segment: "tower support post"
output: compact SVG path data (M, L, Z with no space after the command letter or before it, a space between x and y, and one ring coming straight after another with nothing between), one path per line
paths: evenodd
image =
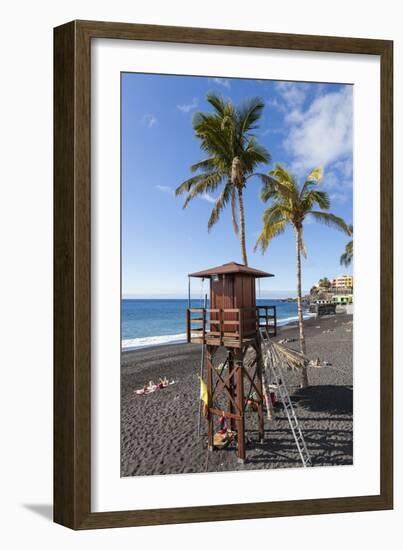
M213 424L214 420L214 415L210 410L213 404L213 371L212 350L212 346L206 345L207 359L207 382L208 404L207 418L208 426L208 450L213 452L213 448L214 426Z
M245 361L249 347L241 348L226 348L227 355L226 360L228 368L226 373L224 368L215 369L213 359L219 347L211 345L206 345L207 378L208 405L207 409L208 451L214 451L214 416L224 415L227 419L232 431L237 433L237 457L239 463L244 463L246 459L245 432L245 416L248 403L254 393L256 397L251 407L257 409L259 442L264 442L264 411L263 402L265 395L265 390L263 380L262 359L259 345L249 344L257 355L250 360L249 358ZM226 404L226 410L222 409L223 400Z
M235 354L235 368L236 396L236 401L238 410L239 418L237 421L237 452L238 462L244 463L246 458L245 451L245 420L244 416L245 408L244 396L243 379L243 354L242 350L237 350Z
M233 400L235 400L235 394L234 363L234 355L232 350L228 348L228 372L230 381L229 386L229 392L231 397L229 399L229 410L231 414L236 414L235 408L233 404ZM236 431L236 423L234 418L231 418L230 421L231 430Z
M264 440L264 422L263 399L263 394L262 371L262 362L260 346L257 346L255 350L257 355L256 360L256 386L259 394L258 399L257 411L258 413L258 422L259 440L262 444Z

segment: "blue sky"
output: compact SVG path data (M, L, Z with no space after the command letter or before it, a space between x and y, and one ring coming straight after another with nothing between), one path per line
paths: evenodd
M229 210L222 214L219 222L208 233L207 221L217 193L194 200L183 210L184 196L174 197L175 188L191 176L189 165L205 157L192 130L192 116L197 111L210 111L205 95L212 90L237 104L251 96L260 96L265 102L264 114L256 134L259 140L271 152L272 162L267 166L261 166L259 171L267 172L280 162L302 181L314 167L319 166L325 171L321 187L329 193L332 212L352 223L353 210L352 169L352 111L353 105L352 86L331 84L124 73L122 77L122 295L137 297L184 297L187 293L187 273L233 261L241 262L239 242L233 231ZM252 250L261 228L262 215L265 206L260 200L260 182L251 178L245 191L246 233L249 265L273 273L276 277L261 281L261 297L289 296L295 291L295 241L291 228L274 240L264 255ZM320 277L352 272L340 266L339 259L348 238L336 230L307 220L304 229L308 258L303 260L302 287L308 290ZM196 295L200 294L200 283L196 281L191 290Z

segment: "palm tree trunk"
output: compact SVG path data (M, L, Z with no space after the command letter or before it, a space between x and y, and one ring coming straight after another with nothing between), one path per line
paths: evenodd
M302 354L306 354L305 338L302 308L302 300L301 277L301 238L300 229L296 229L296 267L297 289L297 298L298 320L299 325L300 345L300 350ZM302 387L307 387L309 384L308 379L307 368L305 365L302 370Z
M241 187L238 187L239 212L240 236L240 242L243 264L247 266L248 264L246 249L245 236L245 216L243 198L243 192Z

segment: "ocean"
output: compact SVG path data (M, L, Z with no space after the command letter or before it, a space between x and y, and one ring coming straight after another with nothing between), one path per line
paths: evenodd
M123 299L121 312L122 320L122 350L125 351L158 345L186 342L186 310L188 306L188 299ZM257 305L277 305L277 322L278 326L297 320L297 306L295 302L284 302L277 299L257 299ZM195 308L204 306L199 299L192 299L191 306ZM304 317L310 317L309 312L304 312Z

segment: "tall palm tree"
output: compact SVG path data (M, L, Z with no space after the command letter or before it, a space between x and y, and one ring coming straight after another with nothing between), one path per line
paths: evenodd
M264 101L257 97L250 98L239 106L234 106L231 101L227 101L212 93L207 96L208 103L213 107L213 113L205 113L199 112L194 115L193 126L196 136L200 141L200 148L206 153L207 157L191 166L191 172L199 172L181 184L176 190L176 195L188 193L183 207L185 208L193 198L216 191L219 186L223 186L222 190L215 203L208 221L208 231L218 220L221 212L230 202L231 206L233 227L236 235L239 235L242 259L244 264L248 265L245 238L245 216L243 192L247 182L252 176L265 176L254 172L258 165L269 163L271 159L270 154L263 146L258 143L253 132L257 127L264 108Z
M353 257L353 239L352 239L346 244L344 253L341 255L340 260L340 264L345 266L347 267L352 263ZM353 226L349 224L350 235L354 234L353 233Z
M302 306L301 275L301 254L306 258L306 250L303 235L303 224L307 217L350 234L349 228L343 219L327 211L330 207L330 201L327 193L316 188L322 177L322 172L321 168L315 168L308 176L303 185L299 186L294 176L279 164L264 179L264 184L261 194L263 202L271 201L271 205L263 213L263 227L254 249L259 248L264 252L273 238L285 231L287 225L291 225L294 229L296 244L296 271L297 297L300 349L302 354L306 353ZM307 367L302 368L302 386L306 387L308 383ZM321 210L314 210L315 205Z

